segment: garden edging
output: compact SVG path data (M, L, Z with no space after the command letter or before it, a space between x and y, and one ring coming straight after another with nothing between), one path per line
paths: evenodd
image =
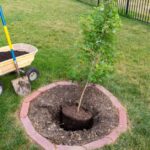
M111 133L107 135L103 138L96 141L94 141L85 145L79 146L73 146L61 145L57 145L52 143L48 140L42 136L37 132L35 130L29 118L28 117L28 112L30 104L31 101L33 100L42 93L58 85L70 85L74 84L74 83L66 81L58 81L60 82L56 82L43 87L34 92L25 98L24 98L22 106L20 113L20 119L28 135L38 144L46 150L91 150L103 147L104 146L109 144L113 144L117 139L120 135L126 131L128 127L127 126L127 114L125 109L118 100L115 96L114 96L107 90L102 86L98 85L96 85L96 88L103 92L104 94L108 96L115 107L117 108L119 116L119 126L114 129L113 129Z

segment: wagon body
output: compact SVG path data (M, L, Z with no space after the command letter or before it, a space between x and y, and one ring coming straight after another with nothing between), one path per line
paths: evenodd
M16 58L18 63L18 67L21 68L23 68L27 66L31 65L31 64L34 59L36 52L37 54L38 49L35 47L31 45L22 43L17 43L19 44L15 44L13 45L14 49L14 50L19 51L24 51L29 53L24 55L19 56ZM12 72L16 70L13 60L14 59L8 59L10 60L3 61L1 62L0 60L0 76L4 75L8 73ZM3 52L10 51L10 50L9 46L4 46L6 47L1 47L0 50L0 52Z

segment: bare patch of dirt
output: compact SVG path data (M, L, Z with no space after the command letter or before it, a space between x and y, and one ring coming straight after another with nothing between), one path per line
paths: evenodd
M66 85L64 86L56 86L55 88L51 89L37 97L34 101L31 102L29 112L29 117L31 121L37 132L38 132L43 136L48 139L52 142L56 144L71 145L82 145L104 137L104 136L109 134L112 130L113 129L118 126L119 119L117 110L115 108L112 104L108 97L106 96L101 92L93 85L89 86L86 90L83 100L82 106L92 113L93 117L93 124L92 128L74 131L68 131L64 130L61 126L61 122L60 113L61 106L66 105L64 104L70 105L78 103L81 93L83 89L80 86L76 85Z

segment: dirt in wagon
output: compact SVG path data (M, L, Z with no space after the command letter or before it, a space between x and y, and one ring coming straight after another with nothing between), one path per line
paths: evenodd
M0 52L0 62L7 60L12 58L10 51L6 52ZM28 52L22 51L16 51L15 49L14 53L15 51L15 56L17 57L23 55L28 54Z
M48 139L52 142L56 144L71 145L81 145L86 144L92 141L97 140L104 137L104 136L109 134L118 124L119 121L118 112L114 106L112 104L108 97L98 90L95 85L92 85L88 87L85 93L83 100L82 106L87 109L92 113L94 117L93 120L93 124L92 128L74 131L68 131L61 128L60 117L60 112L61 106L66 105L70 105L78 103L81 93L83 89L78 85L69 85L61 86L59 85L52 89L51 89L37 97L34 101L32 101L30 106L29 113L29 117L33 125L37 132L38 132L43 136Z

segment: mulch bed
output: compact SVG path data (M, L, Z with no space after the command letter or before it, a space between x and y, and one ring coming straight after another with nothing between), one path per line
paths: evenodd
M97 140L104 137L104 136L109 134L112 130L113 129L118 126L119 119L117 110L116 109L112 104L108 97L107 97L101 92L93 85L89 86L86 91L84 97L83 101L82 106L87 109L92 113L94 117L93 120L93 124L92 128L74 131L68 131L63 129L61 125L60 118L60 112L61 106L65 105L65 104L69 105L76 104L78 101L80 97L82 90L81 86L75 85L68 85L60 86L60 85L53 88L42 94L33 101L31 102L29 110L29 117L33 125L37 132L38 132L43 136L48 139L52 142L56 144L71 145L81 145L89 143L89 142Z
M0 52L0 62L7 60L12 58L10 51L6 51L8 52ZM17 57L22 55L29 54L27 52L23 51L14 51L15 53L16 58Z

